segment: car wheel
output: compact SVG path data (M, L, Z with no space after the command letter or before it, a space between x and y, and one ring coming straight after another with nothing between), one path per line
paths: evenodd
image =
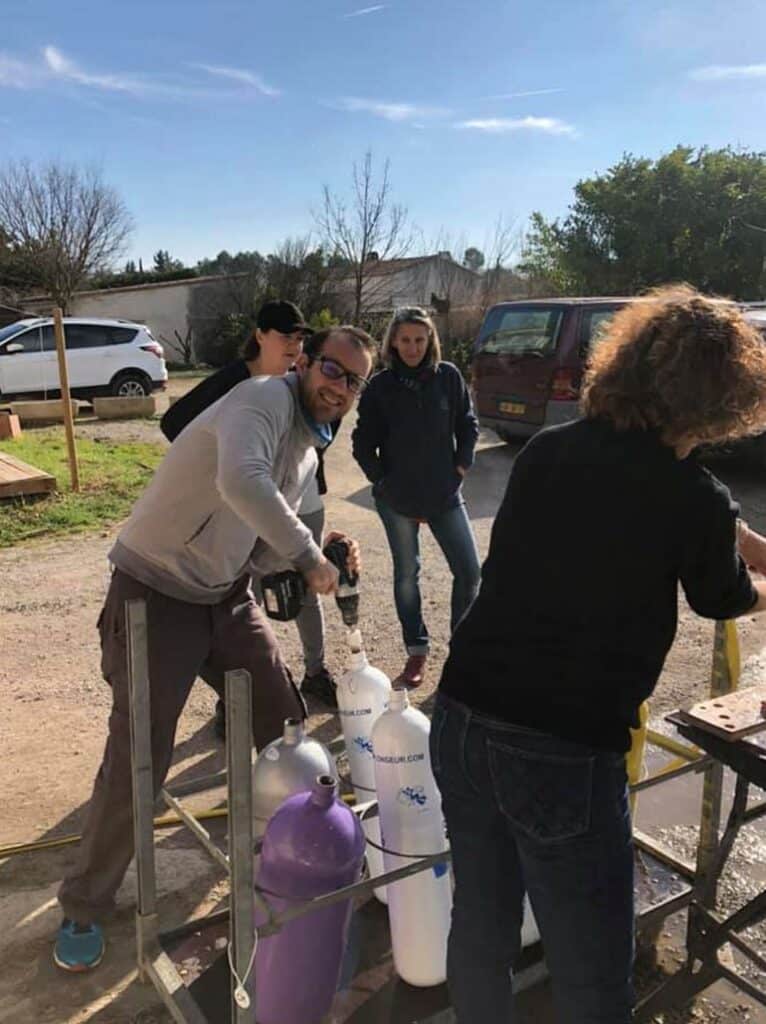
M112 396L125 398L136 397L145 397L151 394L151 385L145 376L137 372L135 373L127 373L120 375L113 380L111 387Z

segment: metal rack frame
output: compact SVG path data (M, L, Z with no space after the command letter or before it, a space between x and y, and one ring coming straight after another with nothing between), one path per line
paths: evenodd
M253 921L256 899L267 915L267 922L256 930L259 938L276 933L289 921L337 902L372 894L372 890L426 870L449 859L448 852L426 856L400 868L300 903L277 915L254 883L254 854L257 850L253 835L251 755L252 747L252 706L250 673L241 670L225 673L227 772L203 777L172 792L162 788L159 796L175 811L212 858L229 874L231 885L230 908L187 922L173 930L160 931L157 907L153 828L154 798L151 747L150 693L148 667L146 609L143 599L126 602L133 790L133 809L138 889L136 924L139 977L152 982L175 1021L181 1024L209 1024L168 954L162 949L162 943L186 935L202 926L229 920L231 959L240 978L246 973L254 945ZM222 784L227 783L229 812L228 855L217 847L205 829L181 803L179 798ZM232 1024L255 1024L254 980L249 979L250 1007L242 1008L234 1000L235 979L231 976ZM361 815L376 811L375 801L352 809Z
M209 855L230 876L230 907L189 921L173 929L160 931L157 905L153 826L154 793L153 788L146 610L143 599L126 603L135 844L138 893L136 920L138 970L142 980L151 981L177 1024L210 1024L162 944L194 932L204 926L230 921L230 955L240 978L245 974L254 946L253 920L256 900L267 916L267 922L257 928L258 938L274 934L288 922L336 902L371 895L373 890L449 860L449 852L419 858L406 866L300 903L277 915L254 885L254 855L257 851L252 825L251 728L252 714L251 677L244 669L225 674L227 719L226 736L227 770L160 791L160 798L179 816ZM721 775L716 762L693 747L684 747L676 741L650 734L650 741L676 755L676 761L653 776L632 786L635 793L693 772L706 772L700 848L716 852L721 809ZM638 928L651 928L666 917L686 907L692 901L694 884L701 867L684 861L643 833L633 832L636 846L668 867L688 885L688 889L657 904L637 919ZM228 792L228 856L214 843L206 829L182 803L182 798L226 784ZM724 623L717 623L711 694L725 692L736 684L730 673L732 659L726 656L726 644L732 641ZM249 981L250 1007L242 1008L234 1000L235 979L231 976L231 1024L255 1024L254 978ZM373 801L351 809L364 816L377 814L377 803ZM542 965L527 968L530 984L546 972ZM335 753L343 749L341 737L330 745Z
M740 829L766 816L766 799L748 808L748 798L751 785L766 790L766 758L745 740L735 741L723 740L687 723L680 716L672 715L668 717L681 733L712 752L718 767L726 766L736 773L736 783L726 826L721 836L715 835L715 844L700 844L699 868L690 905L686 936L687 958L685 964L640 1003L636 1010L635 1021L649 1021L662 1011L686 1003L720 979L724 979L766 1007L766 961L740 933L766 918L766 888L726 917L715 912L717 886ZM761 972L762 984L754 984L738 970L719 960L719 950L728 942L743 955Z

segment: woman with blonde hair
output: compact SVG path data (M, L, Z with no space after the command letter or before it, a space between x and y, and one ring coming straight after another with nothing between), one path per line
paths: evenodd
M538 433L517 456L493 530L478 597L454 635L440 683L431 730L431 760L443 799L456 883L448 959L448 981L459 1024L507 1024L513 1017L511 972L519 952L524 892L528 893L542 937L560 1022L571 1024L628 1024L632 1014L633 856L624 758L639 708L654 689L676 632L678 584L695 613L716 620L766 610L766 583L752 581L737 548L738 510L725 486L698 462L696 447L763 430L766 413L766 352L762 339L732 304L711 300L682 285L658 290L619 311L590 359L582 399L583 419Z
M429 634L423 618L419 582L420 565L419 528L426 523L444 553L452 573L451 620L452 631L476 596L480 575L477 548L461 491L463 478L473 462L478 426L466 384L456 366L442 360L438 331L427 311L415 307L397 310L385 333L381 356L385 368L373 377L360 400L358 421L353 434L353 455L372 485L375 504L385 529L393 559L395 601L407 655L405 667L395 682L412 688L421 684L429 648Z

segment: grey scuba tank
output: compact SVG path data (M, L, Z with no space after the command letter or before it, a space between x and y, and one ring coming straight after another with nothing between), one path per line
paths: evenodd
M258 755L252 769L254 834L256 838L261 838L271 817L283 802L292 795L312 789L319 775L329 775L337 779L337 772L334 760L325 746L320 742L306 735L303 721L296 719L286 719L283 736L269 743Z

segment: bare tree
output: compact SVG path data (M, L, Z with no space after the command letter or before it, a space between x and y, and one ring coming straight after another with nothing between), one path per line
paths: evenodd
M297 302L304 314L310 319L333 302L326 286L330 272L323 251L313 247L311 237L307 235L287 239L280 243L273 252L265 256L255 252L240 253L233 256L223 252L215 261L206 261L205 271L215 270L214 280L203 282L193 290L190 310L194 331L196 357L220 365L235 357L237 349L255 323L258 310L265 300L279 298Z
M16 245L0 226L0 299L7 304L12 306L21 301L23 295L42 287L38 266L33 254L24 247Z
M500 300L510 288L513 276L511 265L512 259L520 250L522 243L522 234L514 217L500 213L485 246L486 260L482 280L482 303L485 309L495 302Z
M331 272L321 246L314 244L311 235L289 237L281 243L269 257L267 269L269 290L277 297L296 302L306 316L311 317L331 301L328 291L328 285Z
M383 282L375 283L380 278L379 266L383 261L404 257L410 249L413 239L406 208L392 202L388 159L384 162L381 173L375 174L372 155L368 150L361 164L353 163L351 197L345 199L324 186L322 207L314 216L324 244L328 252L337 258L339 265L335 272L341 274L346 271L353 284L353 318L356 323L363 312L375 306L375 298L383 292Z
M184 366L194 366L194 346L193 329L190 325L183 336L177 329L174 329L174 341L170 341L163 335L159 335L159 340L168 348L169 348L179 355Z
M0 230L8 236L14 245L34 255L40 281L55 302L66 310L73 294L89 275L108 268L123 252L132 227L132 220L123 202L115 190L104 183L97 169L51 162L36 169L29 161L10 162L0 173Z
M467 307L480 302L483 282L481 277L462 263L462 256L466 247L465 235L454 236L448 229L442 228L436 235L428 250L438 257L434 267L434 278L436 289L430 302L441 318L441 332L448 345L452 338L453 315L457 307Z

